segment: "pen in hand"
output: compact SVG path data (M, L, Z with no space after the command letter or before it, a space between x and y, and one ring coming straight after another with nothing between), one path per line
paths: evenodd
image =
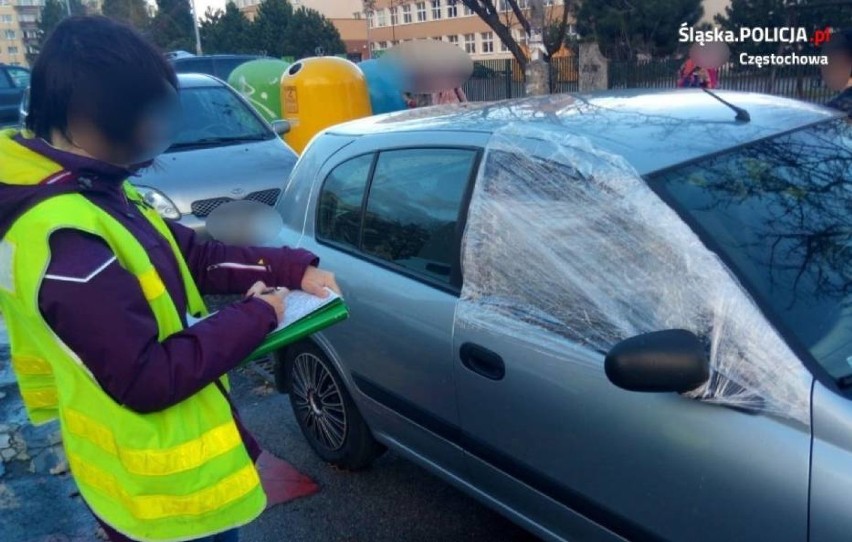
M258 281L248 290L245 296L246 298L257 297L271 306L275 311L278 323L282 322L285 305L284 297L290 292L287 288L274 288L267 287L263 282Z

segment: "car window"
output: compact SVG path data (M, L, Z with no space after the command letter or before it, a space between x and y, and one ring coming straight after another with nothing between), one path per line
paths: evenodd
M0 89L7 89L14 88L11 81L10 77L6 74L6 70L0 69Z
M362 237L362 250L369 255L391 262L428 279L449 284L453 265L457 261L459 241L458 224L462 202L476 157L476 151L463 149L408 149L382 152L379 156L370 186Z
M208 58L191 58L187 59L181 59L174 62L175 70L178 73L199 73L212 75L215 73L212 59Z
M7 71L14 84L15 87L20 88L28 88L30 81L30 72L27 70L22 68L10 67Z
M263 140L275 137L274 133L263 123L233 91L223 86L212 86L180 89L181 114L177 135L170 150L177 150L204 144L209 145L224 144L254 140Z
M354 248L359 246L363 198L374 156L370 154L354 158L337 166L326 178L320 195L317 228L318 238Z
M227 81L232 71L242 64L250 60L250 58L239 57L235 58L231 58L215 59L215 74L217 78Z

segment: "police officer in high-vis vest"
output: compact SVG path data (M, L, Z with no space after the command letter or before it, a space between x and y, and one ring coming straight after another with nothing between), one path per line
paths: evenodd
M225 376L260 343L281 318L284 302L278 294L264 294L266 285L305 290L323 296L326 288L338 289L331 274L317 269L317 259L305 250L232 247L198 240L192 230L162 220L127 180L169 145L169 125L176 115L177 83L173 70L160 53L131 28L104 18L70 18L59 24L42 49L32 73L28 130L0 132L0 307L10 335L12 364L27 411L35 424L58 419L71 471L83 498L113 541L236 541L236 530L262 513L266 500L255 465L260 448L240 421L229 398ZM186 316L207 314L201 294L246 293L246 298L189 327Z

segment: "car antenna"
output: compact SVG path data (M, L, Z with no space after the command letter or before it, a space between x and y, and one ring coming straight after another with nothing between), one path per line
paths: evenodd
M735 120L743 122L750 122L750 114L746 110L731 103L723 99L708 89L702 87L703 91L711 96L731 109L736 112Z

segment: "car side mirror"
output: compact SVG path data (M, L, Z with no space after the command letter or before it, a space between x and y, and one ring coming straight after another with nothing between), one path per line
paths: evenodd
M273 130L277 135L282 136L286 134L291 130L291 126L289 121L280 119L272 121L271 125Z
M694 389L705 383L709 378L709 362L704 346L696 335L689 331L680 329L673 329L639 335L619 342L610 350L605 359L605 371L609 381L621 388L629 391L650 392L670 392L683 393Z
M219 206L207 217L206 228L209 235L214 239L229 245L246 246L263 246L268 245L274 241L283 227L283 220L275 209L257 201L245 200L237 200Z

